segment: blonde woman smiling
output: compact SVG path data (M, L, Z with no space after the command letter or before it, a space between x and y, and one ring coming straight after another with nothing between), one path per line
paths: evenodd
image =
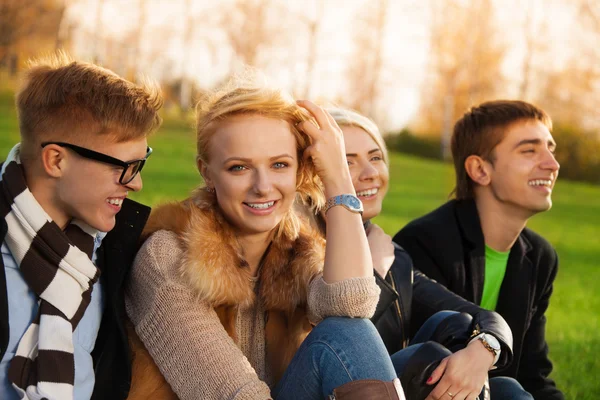
M370 321L380 294L372 273L373 266L360 214L361 205L355 195L345 153L343 135L331 115L309 101L296 102L279 90L238 84L210 96L198 106L197 137L197 165L205 183L185 201L157 208L146 229L147 238L136 259L127 291L127 311L140 340L135 350L131 398L230 399L322 399L347 382L369 378L390 381L396 376L384 345ZM297 196L313 198L326 211L329 225L326 242L296 215L292 207Z

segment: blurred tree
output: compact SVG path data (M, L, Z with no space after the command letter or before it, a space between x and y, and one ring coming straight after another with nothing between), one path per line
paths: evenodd
M586 0L564 1L563 8L574 11L578 24L571 29L573 51L561 67L551 72L539 90L537 102L546 109L557 123L563 126L568 126L571 131L580 131L596 132L596 139L600 141L600 46L600 6L597 1Z
M59 28L64 15L66 5L65 1L57 0L0 0L0 66L8 67L12 75L15 73L18 66L19 59L26 58L37 54L41 51L54 49L59 35Z
M324 0L313 0L314 12L310 17L302 16L300 17L301 21L305 23L308 34L307 41L306 75L304 79L304 88L301 93L301 97L306 98L312 98L313 96L312 90L315 82L315 70L318 58L319 36L320 29L325 6Z
M428 72L423 85L420 108L415 128L419 132L442 136L443 147L442 152L447 155L450 133L453 123L471 106L494 97L497 92L506 82L501 70L506 48L501 38L501 31L497 26L493 0L430 0L431 16L429 63Z
M263 66L260 57L263 51L284 44L289 47L288 35L285 26L289 13L287 9L282 3L272 0L237 0L230 6L221 8L216 16L216 26L224 33L226 40L233 52L231 60L230 71L235 72L239 66L249 66L254 67Z
M348 94L345 101L348 106L366 115L373 116L376 112L380 91L380 80L382 71L384 67L384 37L386 28L389 0L377 0L377 2L369 2L365 9L361 8L356 18L354 40L354 50L346 73L348 89Z
M537 0L529 0L524 5L520 0L517 3L525 6L525 13L523 23L523 34L524 54L521 72L521 81L519 85L518 98L522 100L530 100L536 88L536 84L540 83L542 79L541 75L546 76L547 70L542 70L542 66L538 65L538 60L542 55L547 56L548 45L547 36L547 20L544 16L544 7L538 6Z

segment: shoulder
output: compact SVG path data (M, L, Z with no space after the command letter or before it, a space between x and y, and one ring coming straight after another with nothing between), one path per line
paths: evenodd
M184 253L183 243L178 235L172 231L160 230L153 233L144 243L137 254L134 264L133 271L134 276L138 276L149 273L162 276L166 278L178 278L180 274L178 268Z
M410 222L397 233L393 240L401 244L404 238L414 238L443 235L456 224L455 210L456 202L455 200L451 200L429 213Z
M553 246L544 238L539 234L528 228L525 228L521 234L521 238L524 239L529 247L528 256L533 263L538 266L538 270L542 275L549 276L552 281L557 274L558 264L558 256Z
M539 234L528 228L525 228L521 234L528 241L532 248L532 251L543 256L547 257L556 258L556 252L553 246L543 237Z

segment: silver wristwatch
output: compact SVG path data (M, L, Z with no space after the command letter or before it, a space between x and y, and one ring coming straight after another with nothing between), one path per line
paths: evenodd
M485 348L489 351L494 355L494 361L492 365L496 364L500 357L501 350L501 346L498 340L493 335L485 333L480 333L472 338L469 343L475 340L480 340Z
M335 196L328 199L324 209L325 214L330 208L340 205L344 207L350 211L354 213L358 213L362 215L363 211L363 206L361 201L355 196L351 194L343 194L341 195Z

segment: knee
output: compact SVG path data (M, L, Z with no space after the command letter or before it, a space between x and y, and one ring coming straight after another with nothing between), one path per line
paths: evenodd
M312 331L305 341L311 344L319 342L333 344L339 344L345 347L349 346L354 347L362 347L368 343L372 346L376 344L385 348L377 331L371 321L367 319L343 317L328 317L319 323Z
M522 386L516 379L509 377L503 377L495 377L490 379L490 385L491 397L501 399L506 398L506 399L529 400L533 400L533 398Z
M325 332L334 332L336 335L349 336L355 337L358 333L375 333L376 329L370 320L361 318L339 317L327 317L318 324L312 331L316 333Z
M441 311L437 312L430 317L431 319L435 320L440 321L453 315L458 314L458 312L457 311L445 310L443 311Z

